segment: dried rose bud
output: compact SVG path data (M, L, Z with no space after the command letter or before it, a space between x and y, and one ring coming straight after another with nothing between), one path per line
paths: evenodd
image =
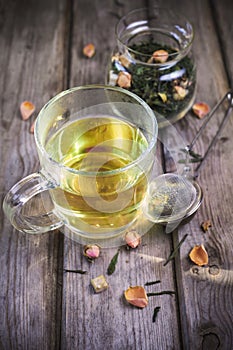
M35 106L32 102L28 101L25 101L21 103L20 108L21 115L23 120L25 120L29 119L31 115L32 115L35 110Z
M92 58L94 56L95 52L95 48L94 44L90 43L88 44L83 48L83 52L84 56L89 57L87 58Z
M125 240L128 246L132 247L130 248L134 248L138 247L138 246L141 242L141 236L134 230L127 232L125 236Z
M174 95L174 99L180 100L184 99L187 94L188 94L188 90L187 90L184 88L180 86L174 86L174 88L176 92ZM176 95L176 99L175 97Z
M197 116L201 119L209 113L210 109L209 105L203 102L198 102L200 103L195 103L192 108L193 111L196 116Z
M147 294L143 286L135 286L133 287L129 287L124 293L125 298L127 301L129 303L137 307L142 308L146 307L148 304L148 299Z
M152 58L157 62L161 63L165 63L167 60L169 56L168 52L164 50L160 49L162 50L158 50L156 51L152 54Z
M208 231L208 230L212 225L210 220L205 220L207 221L202 222L201 227L204 232Z
M122 55L120 55L119 58L120 63L125 67L128 68L130 66L131 62L126 56Z
M107 289L108 289L108 284L104 275L98 275L100 276L95 277L97 278L91 279L91 283L96 293L98 293L102 292Z
M131 82L132 78L130 73L126 72L122 72L122 71L118 74L118 78L116 84L117 82L117 85L123 88L127 88L131 87Z
M30 128L30 133L34 134L32 133L34 133L35 125L36 120L34 120Z
M98 245L94 244L92 245L86 245L84 248L84 254L83 252L84 256L85 256L92 260L98 258L100 254L100 247Z
M204 246L205 245L197 245L195 246L194 246L189 255L190 258L196 265L201 266L208 264L208 255L206 250Z

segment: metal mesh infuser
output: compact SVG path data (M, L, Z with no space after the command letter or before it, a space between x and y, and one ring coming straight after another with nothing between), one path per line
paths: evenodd
M164 174L157 177L151 182L148 191L147 197L145 201L143 210L148 219L156 223L169 224L170 226L169 232L184 219L192 215L200 206L202 199L202 190L195 180L197 177L199 171L211 148L215 143L227 120L233 107L233 92L228 92L222 99L213 109L211 113L206 117L205 121L193 140L186 148L186 162L183 173L182 175L171 173ZM189 154L194 144L199 137L209 121L212 117L217 109L226 99L228 102L228 106L221 123L217 131L199 165L195 171L194 178L191 174L191 169L188 163Z

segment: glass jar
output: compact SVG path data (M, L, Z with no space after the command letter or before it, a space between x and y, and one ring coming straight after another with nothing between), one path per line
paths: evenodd
M194 61L191 55L191 48L194 36L194 32L193 27L190 22L179 14L164 8L141 8L133 11L121 18L116 27L116 32L117 44L114 50L108 67L107 82L110 85L116 85L129 90L133 92L145 100L154 111L157 118L159 127L161 128L175 122L184 117L194 102L196 89L196 69Z

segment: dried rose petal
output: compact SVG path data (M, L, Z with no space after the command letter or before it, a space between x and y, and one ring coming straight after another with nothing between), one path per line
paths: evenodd
M204 246L205 245L197 245L195 246L194 246L189 255L190 258L196 265L201 266L208 264L208 255L206 250Z
M23 101L20 106L20 110L21 114L23 120L25 120L29 119L31 115L32 115L35 110L35 106L32 102L28 101Z
M208 231L208 230L212 225L210 220L205 220L207 221L202 222L201 227L204 232Z
M164 50L160 49L162 50L158 50L156 51L152 54L152 58L157 62L161 63L165 63L167 60L169 56L168 52Z
M92 245L86 245L84 248L84 256L88 257L90 259L95 259L99 257L100 253L100 247L98 245L94 244Z
M143 286L135 286L133 287L129 287L124 293L125 298L127 301L129 303L140 308L143 308L147 306L148 304L148 299L147 294Z
M125 236L125 240L128 246L132 247L130 248L134 248L138 247L138 246L141 242L141 236L134 230L127 232Z
M117 85L123 88L129 88L131 86L131 82L132 78L130 73L126 72L121 72L118 74Z
M158 93L159 96L164 103L168 102L167 101L167 97L166 93Z
M88 44L83 48L83 52L84 56L85 56L89 58L93 57L95 53L95 48L94 44L90 43Z
M209 113L210 109L209 105L203 102L198 102L200 103L195 103L192 108L193 111L196 116L197 116L201 119L206 115Z

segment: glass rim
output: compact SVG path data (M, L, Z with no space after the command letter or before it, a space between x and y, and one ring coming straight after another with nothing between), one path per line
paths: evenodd
M168 8L160 6L152 6L152 8L146 7L138 8L130 11L126 14L120 18L115 27L115 34L116 38L129 52L138 54L139 55L150 58L151 56L150 54L146 54L142 52L131 49L128 45L123 42L120 36L119 31L120 33L119 27L122 23L126 22L127 18L132 15L139 13L141 13L155 9L161 12L162 11L171 14L176 18L179 20L182 20L186 22L186 25L189 25L191 30L190 38L185 46L176 52L167 55L173 59L167 61L163 63L152 63L142 62L141 60L135 59L134 60L135 62L142 63L149 66L165 66L168 64L172 63L176 59L174 58L179 57L179 53L183 58L182 53L185 53L189 51L193 42L195 34L194 27L190 20L187 19L186 16L181 13L179 13L172 11ZM151 32L153 28L147 28L147 32ZM148 18L143 19L146 21L147 19ZM153 16L150 17L153 18Z
M140 163L151 151L156 144L157 140L158 132L158 125L156 117L154 112L144 100L135 94L129 91L122 88L103 84L92 84L90 85L84 85L70 88L59 93L50 99L41 109L36 119L34 132L34 136L37 147L41 153L43 157L45 157L48 162L53 164L61 169L65 170L74 174L80 175L99 176L116 174L120 172L126 171L131 168ZM77 170L73 168L67 166L53 159L46 150L41 141L39 133L38 126L43 117L44 111L59 100L64 96L68 95L73 92L76 92L82 90L95 90L93 89L110 90L122 93L129 96L138 102L144 108L148 115L150 115L155 132L151 134L152 136L150 141L146 149L140 155L137 159L132 161L127 165L113 170L101 171L91 171Z

